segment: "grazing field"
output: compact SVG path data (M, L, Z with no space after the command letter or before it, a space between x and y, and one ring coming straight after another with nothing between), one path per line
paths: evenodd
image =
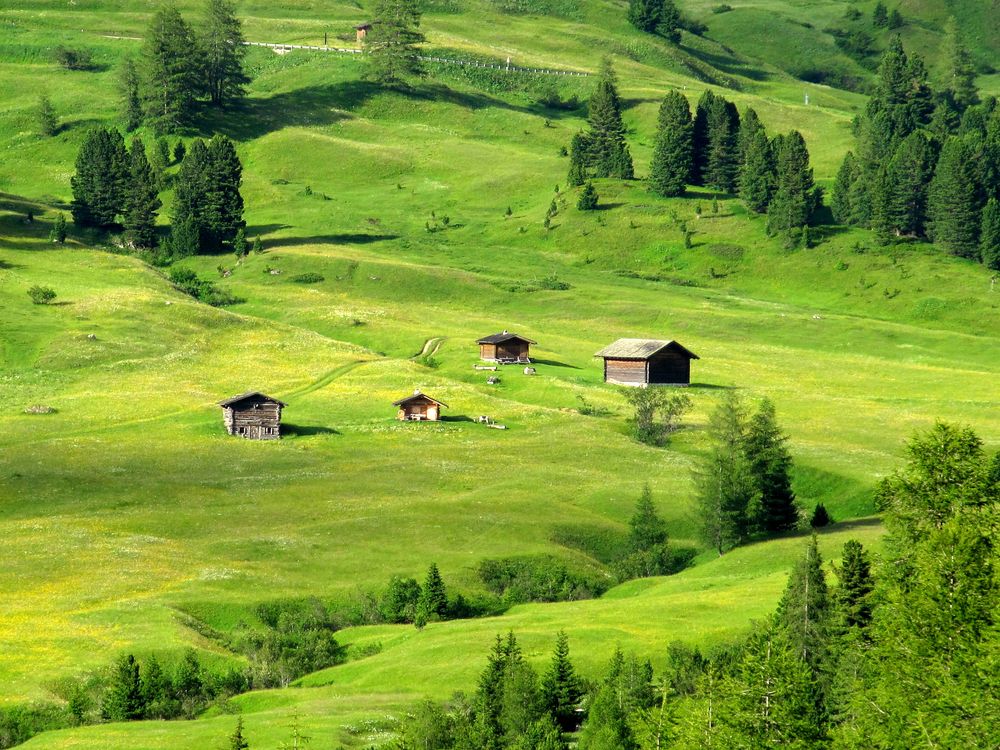
M822 501L838 522L820 537L823 553L834 559L847 538L879 545L871 488L899 465L905 439L939 419L971 424L994 450L1000 443L996 374L1000 361L1000 291L985 268L917 244L877 248L865 232L838 227L816 230L816 247L787 251L732 197L696 190L683 199L656 199L641 182L596 181L602 210L579 213L560 150L585 123L584 110L548 109L538 101L550 88L586 99L593 79L495 75L439 65L410 93L388 92L362 80L363 59L324 53L250 51L250 97L232 110L207 114L185 138L223 132L235 139L243 164L248 233L266 249L237 265L232 255L201 256L181 262L246 301L224 309L208 308L173 288L162 273L73 228L65 248L47 241L52 220L67 207L74 156L88 126L116 120L115 67L144 31L146 4L87 2L56 13L47 2L19 1L0 17L0 403L0 593L0 705L50 699L57 680L100 669L125 650L172 659L191 645L221 662L239 660L193 628L191 618L224 632L251 620L260 602L307 597L342 602L383 586L394 573L418 577L435 561L449 586L472 595L483 590L475 569L482 558L543 553L608 572L587 552L558 543L568 531L621 534L644 483L648 483L674 543L699 547L695 565L675 576L625 583L596 600L519 606L500 617L413 626L350 627L337 635L353 658L286 688L238 697L254 747L276 747L296 715L317 745L367 747L418 696L472 688L494 634L514 629L534 663L546 660L556 631L565 628L582 672L593 675L617 644L660 662L669 640L720 644L772 610L804 535L751 545L718 558L697 540L692 471L704 451L706 418L726 388L773 400L795 459L794 488L805 510ZM770 132L802 131L819 184L829 185L852 139L851 120L865 105L863 95L793 79L794 65L834 47L818 30L842 14L842 2L769 2L712 15L708 1L684 5L710 29L675 48L630 29L618 2L551 2L546 17L502 13L503 3L433 1L422 21L430 46L490 60L591 71L609 53L618 71L638 178L647 174L658 105L667 89L681 87L693 102L707 86L758 112ZM618 337L675 338L695 352L691 412L665 448L645 447L629 437L624 397L603 382L594 352ZM202 720L88 727L43 734L29 748L196 748L220 743L234 721L214 710ZM251 40L318 44L367 18L353 3L253 2L237 3ZM216 401L252 388L286 401L285 440L260 444L227 437ZM504 328L534 338L535 375L504 366L498 385L487 385L474 341ZM440 424L398 424L392 402L418 388L450 405ZM761 52L769 11L815 22L779 40L789 46ZM50 57L57 43L93 49L94 71L62 71ZM52 139L35 135L32 113L42 90L50 95L62 127ZM38 283L58 292L52 305L33 305L25 292ZM836 63L861 78L871 73L841 54ZM934 15L913 33L938 38ZM509 428L491 431L474 420L486 414ZM685 248L677 219L693 230L693 247ZM552 200L558 209L548 230L542 222Z

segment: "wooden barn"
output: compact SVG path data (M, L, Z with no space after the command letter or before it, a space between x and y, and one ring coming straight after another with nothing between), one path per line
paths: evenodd
M480 348L481 359L485 361L497 362L501 364L530 364L529 349L535 342L522 336L505 331L482 338L476 341Z
M644 387L648 385L690 385L690 361L700 357L673 340L620 339L594 354L604 360L604 382L623 385Z
M440 421L440 408L448 408L446 404L430 397L416 389L412 395L393 402L393 406L398 406L397 419L403 421Z
M278 400L256 391L251 391L220 402L219 403L223 410L224 423L228 434L251 439L264 440L280 438L281 414L286 404Z

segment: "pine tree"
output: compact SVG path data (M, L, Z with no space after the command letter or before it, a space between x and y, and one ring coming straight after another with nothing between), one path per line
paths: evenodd
M128 182L128 154L121 134L114 130L96 128L87 134L76 159L76 173L71 179L73 195L72 213L75 223L80 226L112 227L123 209Z
M637 29L649 33L653 33L659 23L662 4L662 0L629 0L629 5L627 15L628 21Z
M836 176L831 199L831 209L834 220L841 224L848 224L852 222L851 197L851 187L857 177L857 169L853 151L848 151L843 160Z
M631 157L625 139L625 127L622 119L621 104L617 89L617 80L610 61L606 58L602 63L597 85L589 101L588 110L588 120L590 128L587 138L588 165L597 177L609 177L621 179L632 179L634 175Z
M703 176L708 161L709 139L709 112L714 108L715 95L710 89L706 89L697 103L693 120L692 140L693 144L692 155L692 168L690 183L699 186L705 184Z
M53 107L49 98L45 93L39 96L36 114L36 120L39 134L44 137L50 137L55 135L58 131L58 122Z
M243 218L244 204L240 189L242 181L242 165L231 140L227 136L215 135L207 144L204 177L204 191L200 213L203 241L210 247L217 247L222 243L232 242L240 228L246 226Z
M246 54L241 21L236 17L234 5L227 0L207 0L205 14L198 41L198 47L201 57L203 83L212 104L220 107L229 101L242 97L250 80L244 71L243 62Z
M783 632L795 655L808 665L814 676L818 678L826 658L829 645L831 618L831 603L823 569L823 561L818 549L817 539L814 533L806 547L805 554L795 564L776 612L776 623Z
M692 141L693 125L689 106L686 97L678 91L671 91L666 95L659 109L658 125L650 170L649 184L653 192L664 197L682 196L691 171L692 157Z
M940 79L943 89L949 93L959 112L980 102L975 82L976 72L968 51L964 45L955 17L950 17L945 26L940 57Z
M792 459L787 447L787 437L783 435L777 423L774 404L765 398L748 423L743 447L759 494L759 513L756 520L758 528L768 533L776 533L794 529L798 521L799 514L791 484Z
M982 213L982 221L980 241L980 252L982 262L989 268L996 271L1000 271L1000 202L995 198L990 198Z
M121 105L121 119L126 132L132 132L141 126L143 118L143 112L140 91L140 76L134 60L131 56L124 59L119 70L118 82Z
M748 510L759 503L759 494L744 448L746 433L746 408L735 392L727 392L710 417L708 429L710 448L696 475L698 517L702 539L721 555L744 539L748 526Z
M448 603L446 587L435 563L431 563L428 569L425 581L422 587L418 607L426 616L428 620L438 620L443 619L447 616L448 608Z
M667 543L667 533L666 524L657 512L653 502L650 488L646 483L641 493L629 522L630 529L627 542L628 549L632 552L641 552L661 547Z
M916 131L905 138L888 164L887 175L888 190L887 203L888 222L892 231L907 236L919 236L923 234L928 217L928 186L933 176L935 153L924 132Z
M745 152L739 175L739 194L747 209L756 213L765 213L773 194L776 176L772 145L763 129L759 129L752 137Z
M128 240L133 247L140 249L150 249L156 247L156 222L157 212L162 204L158 197L158 187L157 180L147 159L144 145L139 137L133 139L129 156L129 188L125 195L124 216L124 225Z
M576 723L576 708L582 695L581 685L569 656L569 641L565 631L558 631L556 639L556 643L551 663L541 682L541 693L545 708L564 731L573 731Z
M419 31L421 12L417 0L377 0L374 9L374 19L365 39L365 49L369 64L369 75L380 85L392 87L406 87L409 79L427 75L420 57L418 45L425 41L425 37Z
M197 254L201 251L201 245L199 228L193 217L185 216L173 220L167 245L169 250L170 256L176 259L187 257Z
M476 725L475 730L477 746L485 750L500 750L503 732L502 720L504 709L505 684L507 675L523 662L523 655L514 635L511 631L505 639L497 635L494 646L489 655L487 664L480 676L476 696Z
M581 192L577 204L578 210L585 211L595 210L598 206L599 201L599 197L596 190L593 185L592 182L588 181Z
M980 218L978 192L974 168L965 143L957 137L951 137L944 143L929 189L929 214L932 221L933 240L955 255L968 258L980 258L979 243Z
M797 131L793 131L782 139L777 154L776 189L768 210L768 222L771 232L778 232L797 229L808 224L813 206L813 174L809 164L809 154L801 134Z
M721 97L715 97L708 112L708 135L707 154L703 179L705 184L724 192L730 193L734 191L739 168L738 149L739 115L735 105Z
M228 750L248 750L249 744L245 738L243 732L243 717L238 717L236 726L233 733L230 735L229 740Z
M874 586L869 559L861 543L856 540L849 540L844 544L840 568L836 568L839 585L835 592L835 600L845 627L865 628L871 620L871 594Z
M141 56L143 105L148 121L157 132L168 132L176 129L187 122L193 110L195 97L199 87L197 50L193 34L175 6L165 5L156 11L146 34Z
M130 721L142 719L144 708L142 699L139 664L131 653L123 656L117 661L106 693L101 708L102 717L108 721Z
M898 7L892 10L888 16L887 27L891 30L895 30L901 28L905 25L904 19Z
M61 244L65 244L67 236L66 220L64 214L60 211L56 216L50 235L50 242Z
M676 4L675 0L662 0L656 31L667 40L675 44L679 44L681 40L681 16Z
M877 28L888 28L889 18L888 10L884 3L879 0L874 7L872 18L873 25Z

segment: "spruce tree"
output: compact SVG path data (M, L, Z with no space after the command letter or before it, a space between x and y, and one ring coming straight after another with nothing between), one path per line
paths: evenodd
M369 75L379 84L390 87L406 87L410 79L426 76L418 45L426 40L420 30L421 11L417 0L377 0L374 9L374 19L364 41L369 64Z
M145 113L149 122L157 132L171 132L188 121L193 111L195 98L199 88L197 49L192 31L175 6L166 4L155 12L146 33L141 55L142 81L141 91Z
M664 197L682 196L691 171L692 157L692 141L693 125L689 106L686 97L678 91L671 91L666 95L659 109L658 123L650 172L649 183L653 192Z
M776 176L772 145L763 129L759 129L752 137L747 147L739 173L739 194L747 209L758 214L766 212L773 193Z
M768 226L773 233L801 228L808 224L813 207L813 174L809 162L809 154L804 140L798 131L793 131L781 140L777 155L776 189L768 209Z
M209 152L203 140L195 139L184 157L175 179L175 191L172 212L172 225L175 231L179 233L176 238L172 238L172 243L183 240L183 252L173 245L174 255L189 255L192 247L190 234L193 231L198 240L194 243L194 253L200 252L206 225L206 197L210 189L209 176ZM216 205L221 207L221 198L216 196Z
M541 693L545 708L563 731L573 731L576 723L576 709L582 695L581 685L569 656L569 641L565 632L560 630L557 634L552 660L541 682Z
M745 161L746 155L750 147L758 132L765 131L764 125L760 120L758 115L753 108L747 107L739 121L739 130L737 139L738 153L738 162L741 164Z
M935 156L934 151L925 134L916 130L903 140L888 165L887 180L889 187L887 201L888 222L895 233L913 237L923 235L928 218L928 187L933 176Z
M164 719L173 718L172 703L172 686L169 678L162 668L156 656L151 656L141 670L141 692L144 709L144 718L151 719Z
M831 620L831 603L815 532L806 546L805 554L795 563L776 613L776 624L781 628L795 655L808 665L815 676L819 676L828 652Z
M431 563L421 590L418 607L426 615L429 621L443 619L447 616L448 606L447 591L443 580L435 563Z
M675 0L662 0L660 10L658 22L656 28L657 33L669 41L675 44L679 44L681 40L681 16L676 4Z
M707 152L703 180L705 184L727 193L734 192L739 168L738 149L739 115L735 105L721 97L715 97L708 111L708 137Z
M777 423L775 408L770 400L764 399L747 424L744 448L752 475L755 481L759 495L759 511L755 525L767 534L793 530L798 522L799 514L791 484L792 459L787 447L787 439Z
M58 123L53 107L49 98L46 94L39 95L36 113L36 121L39 134L45 137L49 137L53 136L57 133L59 128Z
M889 24L889 15L888 10L884 3L880 0L876 4L873 11L872 20L873 25L878 28L886 28Z
M654 33L660 20L660 15L662 4L662 0L629 0L627 16L628 20L636 29L649 33Z
M865 628L871 620L872 611L871 596L874 584L871 571L871 564L861 543L856 540L848 540L843 548L841 565L836 569L839 585L835 592L835 601L844 625L848 627Z
M945 26L940 57L940 81L944 90L948 93L960 112L979 102L978 91L975 84L976 72L968 51L964 45L955 17L950 17Z
M102 717L106 720L115 722L139 720L143 717L144 708L142 698L139 664L132 654L124 655L116 662L101 708Z
M572 138L570 150L570 164L567 178L567 182L571 188L583 185L587 177L586 167L587 157L587 143L586 136L582 133L576 133Z
M67 236L66 220L64 214L60 211L56 216L52 229L50 232L50 241L59 244L65 244Z
M156 222L157 212L162 204L158 197L158 187L157 180L147 158L144 145L140 138L136 137L132 142L129 157L129 187L125 195L124 216L123 223L129 243L137 249L150 249L156 247Z
M228 750L248 750L249 745L243 733L243 717L238 717L236 726L229 738Z
M703 175L708 161L709 139L709 113L713 108L716 97L710 89L706 89L697 103L693 120L692 142L693 140L692 167L690 183L699 186L704 184Z
M72 212L75 223L80 226L110 227L116 224L118 215L122 213L129 177L127 152L122 135L115 130L97 128L90 131L85 138L76 159L76 174L70 179L73 195Z
M211 247L217 247L224 243L231 243L240 229L246 225L243 219L244 204L240 189L242 181L242 165L232 141L225 136L215 134L206 147L205 190L202 200L201 216L203 239Z
M982 221L980 241L980 252L982 262L989 268L996 271L1000 271L1000 202L995 198L990 198L982 213Z
M201 251L201 243L199 227L194 218L190 216L185 216L180 218L174 218L172 223L169 237L167 243L167 248L171 257L177 259L191 256L197 254Z
M121 120L126 132L132 132L141 126L143 118L143 111L140 90L140 76L134 60L131 56L124 59L119 70L118 81L121 111Z
M236 17L235 8L229 0L207 0L205 12L198 40L198 44L201 60L203 87L206 91L212 104L219 106L243 96L250 79L244 72L243 63L246 53L241 21Z
M853 217L851 207L851 188L857 176L857 169L853 151L848 151L843 160L836 176L831 198L831 211L834 219L838 224L852 224Z
M871 184L870 190L872 210L870 227L874 233L877 244L884 246L891 242L894 226L890 203L892 198L893 187L890 182L886 166L882 165L876 169L874 179Z
M951 137L944 143L929 189L929 213L932 223L933 240L955 255L968 258L979 258L979 233L981 220L975 169L964 141L956 137Z
M589 180L584 186L580 194L577 204L578 210L585 211L589 211L594 210L598 207L599 199L598 193L592 183Z
M588 110L588 121L590 128L587 138L588 163L596 177L609 177L621 179L632 179L634 175L632 160L625 138L625 127L622 119L621 104L617 89L617 80L610 60L605 59L602 64L596 88L589 101Z

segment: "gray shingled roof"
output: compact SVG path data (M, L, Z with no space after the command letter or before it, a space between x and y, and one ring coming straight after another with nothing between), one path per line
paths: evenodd
M477 344L496 344L515 339L523 341L529 344L534 344L538 343L523 336L505 331L501 333L495 334L477 340Z
M646 360L664 349L669 348L679 350L687 355L692 359L699 359L698 356L674 340L661 340L624 338L616 341L597 352L594 356L608 358Z
M416 391L411 395L403 398L392 403L393 406L401 406L415 400L426 399L442 407L448 408L448 405L431 397L418 391Z
M218 405L223 407L230 406L253 397L258 396L267 401L275 403L283 407L288 405L277 399L270 397L263 393L258 391L250 391L245 393L232 397L223 401L218 402Z

